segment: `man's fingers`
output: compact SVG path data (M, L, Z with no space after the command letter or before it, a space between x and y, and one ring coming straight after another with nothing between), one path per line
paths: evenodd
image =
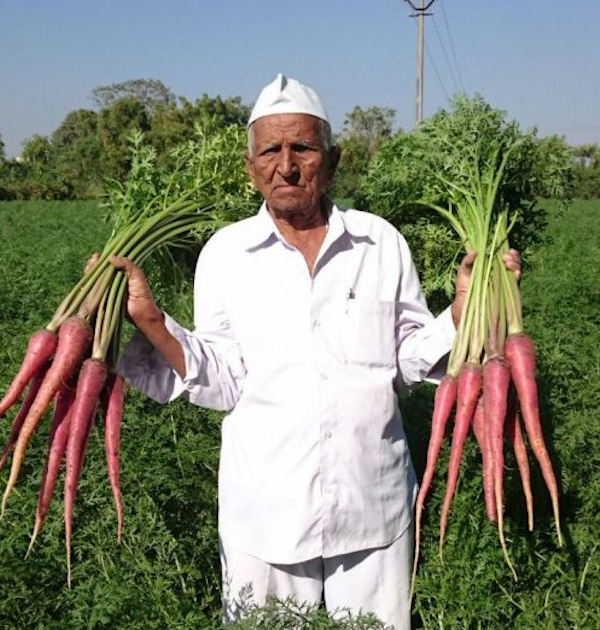
M511 249L503 255L503 258L506 268L514 273L517 280L521 278L521 260L520 253L515 249Z
M468 268L472 267L476 257L477 257L477 253L476 251L472 251L464 256L461 262L461 266L467 267Z
M95 252L86 262L84 269L84 274L90 271L100 258L100 252Z
M135 267L131 261L125 257L121 257L110 255L109 257L109 261L115 268L124 272L128 276L134 271Z

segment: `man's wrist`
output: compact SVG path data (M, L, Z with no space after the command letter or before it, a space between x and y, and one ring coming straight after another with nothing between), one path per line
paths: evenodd
M153 336L152 333L165 327L165 319L163 311L153 302L144 312L133 319L134 325L147 337Z
M467 290L457 290L454 300L451 306L451 311L452 317L455 327L458 327L460 320L466 297Z

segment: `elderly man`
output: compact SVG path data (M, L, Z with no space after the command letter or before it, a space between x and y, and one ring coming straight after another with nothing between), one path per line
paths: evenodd
M435 319L427 309L407 244L395 228L377 216L355 210L341 210L324 195L339 162L340 150L332 144L326 112L313 90L280 74L259 96L249 121L247 167L251 180L265 199L257 215L218 231L205 246L198 261L194 287L195 329L190 333L160 311L140 270L123 258L114 262L129 274L128 314L140 331L124 355L120 369L133 385L163 403L183 394L196 405L225 410L219 477L219 522L225 620L236 620L252 605L261 605L268 595L326 604L327 609L372 612L398 630L410 627L409 582L413 544L412 509L417 485L398 408L396 390L436 376L452 343L461 309L460 299ZM456 281L460 297L468 280L471 257L462 264ZM506 265L518 270L518 259L513 252Z

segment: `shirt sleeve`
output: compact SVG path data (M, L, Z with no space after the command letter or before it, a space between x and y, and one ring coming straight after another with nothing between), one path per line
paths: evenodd
M401 237L400 242L402 266L400 293L400 301L397 319L398 361L399 370L396 385L398 389L405 389L423 381L439 382L446 371L447 357L455 337L456 331L452 318L450 306L435 318L429 310L422 292L417 272L406 241Z
M239 398L246 372L238 345L235 340L224 308L220 300L218 289L222 280L219 275L219 265L212 265L212 255L201 255L197 265L194 288L195 329L190 332L165 313L165 324L168 330L181 344L185 361L186 375L183 380L163 358L142 333L137 332L125 350L119 364L118 370L131 385L158 402L167 403L180 396L199 406L227 411L233 408Z

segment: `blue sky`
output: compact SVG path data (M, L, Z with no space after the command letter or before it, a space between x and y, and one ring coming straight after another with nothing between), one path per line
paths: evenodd
M92 108L92 88L135 78L159 79L176 94L194 100L203 94L242 97L243 102L252 103L261 87L281 71L314 87L321 94L335 131L341 130L345 114L356 105L393 107L397 112L396 125L408 130L414 123L416 20L409 18L410 6L402 0L95 0L0 0L0 130L9 158L19 154L22 141L34 134L50 135L72 109ZM436 0L426 21L424 112L426 117L448 104L448 97L464 87L467 95L480 94L493 106L502 109L525 128L536 126L541 136L559 134L572 144L600 141L600 0Z

